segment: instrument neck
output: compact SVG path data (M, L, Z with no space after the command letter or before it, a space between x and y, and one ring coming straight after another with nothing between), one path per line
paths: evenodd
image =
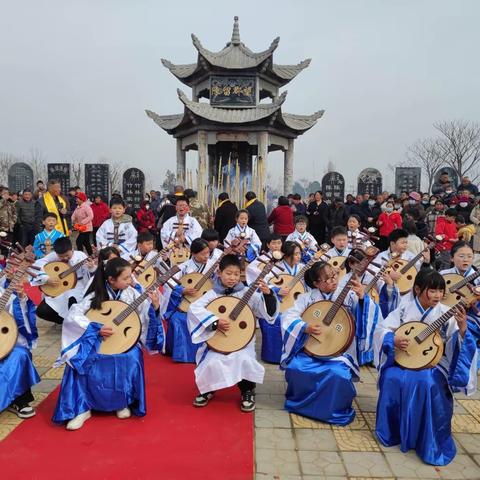
M365 294L367 294L375 287L383 273L385 272L386 268L384 265L377 273L376 273L365 289Z
M429 247L425 247L423 250L416 255L409 261L408 261L406 265L401 268L399 272L400 274L404 274L410 269L415 266L415 265L420 259L423 255L423 254L428 248Z
M203 287L205 283L209 280L222 259L226 254L227 253L222 253L220 257L216 260L208 270L204 273L195 286L195 289L199 290Z
M80 269L91 257L86 257L86 258L75 264L63 272L59 275L59 278L64 278L72 273L73 273Z
M414 338L417 343L421 343L422 342L441 327L445 323L456 313L458 307L467 308L467 304L461 299L457 304L452 307L439 317L433 322L424 330L415 337Z
M465 277L459 282L452 287L451 290L454 291L464 286L473 281L479 277L480 277L480 271L476 271L471 274Z
M21 279L25 272L25 268L19 268L15 273L12 278L9 285L8 286L0 297L0 311L4 311L12 293L14 289L14 285Z

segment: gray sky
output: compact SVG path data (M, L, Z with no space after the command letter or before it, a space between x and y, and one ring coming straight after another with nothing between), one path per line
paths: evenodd
M144 169L151 186L160 184L166 168L175 169L175 142L144 114L146 108L161 114L181 113L182 109L175 91L179 87L190 95L190 91L161 65L160 58L164 57L175 63L196 62L196 51L191 43L190 33L195 33L209 50L219 51L230 38L234 15L239 15L241 40L254 51L266 49L275 36L281 36L280 44L274 55L275 63L296 63L308 57L312 58L312 64L286 87L289 93L283 108L285 112L305 114L324 108L327 112L314 128L296 141L294 176L321 180L329 159L346 178L347 190L362 168L373 166L392 176L387 166L403 160L406 147L418 138L433 135L432 122L439 120L462 119L478 121L480 102L479 88L480 64L478 59L480 2L475 0L416 0L244 1L240 2L112 0L36 0L9 2L0 0L0 151L23 155L32 147L41 149L51 163L82 156L93 163L101 157ZM269 157L269 172L281 171L282 156L276 154ZM193 153L188 166L195 166Z

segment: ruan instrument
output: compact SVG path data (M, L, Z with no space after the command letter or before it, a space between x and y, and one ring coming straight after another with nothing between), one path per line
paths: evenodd
M24 252L21 257L19 255L17 261L12 262L9 267L9 272L14 271L13 276L8 286L0 297L0 360L7 357L16 345L18 336L18 327L14 318L5 309L12 293L16 287L22 280L26 272L36 258L33 253L33 249L30 245Z
M97 353L108 355L118 354L126 352L135 346L139 339L142 331L141 321L137 311L139 307L148 297L149 293L165 283L174 275L179 271L179 266L174 266L167 272L161 275L157 275L156 281L130 304L128 304L120 300L109 300L102 302L100 309L91 309L86 312L86 317L92 322L96 322L112 329L114 333L108 337L104 336Z
M379 294L378 290L376 286L378 282L381 278L383 274L387 271L388 267L388 262L381 266L379 270L376 273L366 269L373 274L373 278L369 283L365 285L365 294L369 295L375 303L379 304ZM392 253L392 258L396 258L399 254Z
M283 273L270 280L271 284L281 288L286 287L289 289L289 293L282 298L280 306L280 312L282 313L292 307L299 295L305 293L305 287L302 281L305 273L312 265L321 259L331 247L327 244L322 244L319 249L295 276Z
M474 296L473 300L466 300L462 299L434 321L429 324L419 321L411 321L403 324L395 330L395 336L400 336L410 340L409 345L405 351L395 347L395 362L404 368L416 370L435 367L443 357L444 345L439 329L456 313L460 307L467 309L470 303L476 302L480 295L480 289L472 289Z
M157 276L157 272L154 267L157 262L166 254L174 248L175 244L172 242L165 247L161 250L157 252L152 256L150 260L142 259L137 266L134 267L134 273L137 281L143 288L147 288L156 281Z
M460 300L464 299L467 301L473 300L475 296L472 292L469 286L475 280L480 277L480 271L476 271L464 278L462 275L451 273L443 275L445 281L446 287L445 295L442 301L444 305L452 306Z
M225 332L217 329L215 335L207 341L208 346L210 349L223 354L228 354L240 350L250 343L255 334L256 326L256 319L248 304L251 298L257 289L259 284L273 268L277 268L274 263L282 258L280 252L274 252L269 259L268 263L258 277L248 288L241 298L230 296L221 296L211 301L205 308L219 318L228 319L231 321L229 330Z
M71 266L67 262L57 261L50 262L44 265L43 269L50 280L55 280L59 282L58 285L53 286L46 284L39 286L40 290L46 295L50 297L57 297L66 292L76 287L77 281L77 271L96 256L96 253L87 257Z
M173 240L174 242L174 247L170 251L170 255L169 260L171 265L178 265L183 263L190 258L190 250L185 244L185 238L184 234L189 228L188 224L184 225L183 219L179 219L178 222L173 224L173 226L176 230Z
M358 250L363 259L357 259L350 257L352 272L352 277L348 280L335 301L322 300L314 303L307 308L301 315L302 320L310 325L322 325L322 331L321 335L310 334L304 346L304 350L310 355L321 358L338 356L344 353L350 346L355 336L355 323L349 311L343 305L344 301L352 287L352 280L355 280L367 269L368 265L378 253L378 249L374 247L367 247L364 251Z

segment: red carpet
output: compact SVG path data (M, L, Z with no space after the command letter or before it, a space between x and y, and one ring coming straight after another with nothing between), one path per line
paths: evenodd
M212 479L244 480L253 478L253 415L241 413L239 407L239 393L236 387L218 393L207 407L199 409L192 407L191 403L196 393L193 374L193 365L174 364L167 358L145 356L148 412L145 417L119 420L112 414L96 414L77 432L68 432L62 427L53 425L50 420L57 397L57 391L53 392L38 408L36 417L25 421L0 443L0 479L60 479L64 480L87 479L163 479L167 480Z

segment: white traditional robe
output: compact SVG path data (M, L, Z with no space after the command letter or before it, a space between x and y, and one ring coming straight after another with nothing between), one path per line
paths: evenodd
M263 383L265 368L256 360L255 343L255 338L245 347L238 351L225 355L209 349L206 342L216 334L211 325L220 320L205 307L216 298L223 296L212 289L189 307L187 318L188 324L193 344L202 344L197 352L195 375L197 386L201 394L232 386L244 379L256 383ZM271 317L267 312L263 295L258 291L250 298L249 305L256 317L265 319L273 324L278 313L278 301L276 310ZM241 298L249 288L245 287L232 294L231 297Z
M121 253L121 257L129 261L131 256L137 247L137 231L130 220L129 222L120 222L118 229L118 246ZM114 245L114 223L112 219L106 219L96 233L96 239L97 243L101 248Z
M203 230L201 226L197 220L189 214L186 214L183 219L185 241L189 246L195 238L200 238ZM179 219L177 215L168 219L163 225L161 231L161 238L163 246L167 245L174 240L178 227ZM173 225L177 224L177 226Z
M242 227L238 224L230 229L225 239L225 242L230 243L235 239L240 238L240 236L243 232L245 235L245 239L249 240L249 245L254 251L255 255L259 255L262 247L262 243L254 229L248 226Z
M318 251L318 244L314 237L308 232L301 233L296 230L287 236L286 241L293 241L297 242L299 241L303 243L305 247L314 252Z

